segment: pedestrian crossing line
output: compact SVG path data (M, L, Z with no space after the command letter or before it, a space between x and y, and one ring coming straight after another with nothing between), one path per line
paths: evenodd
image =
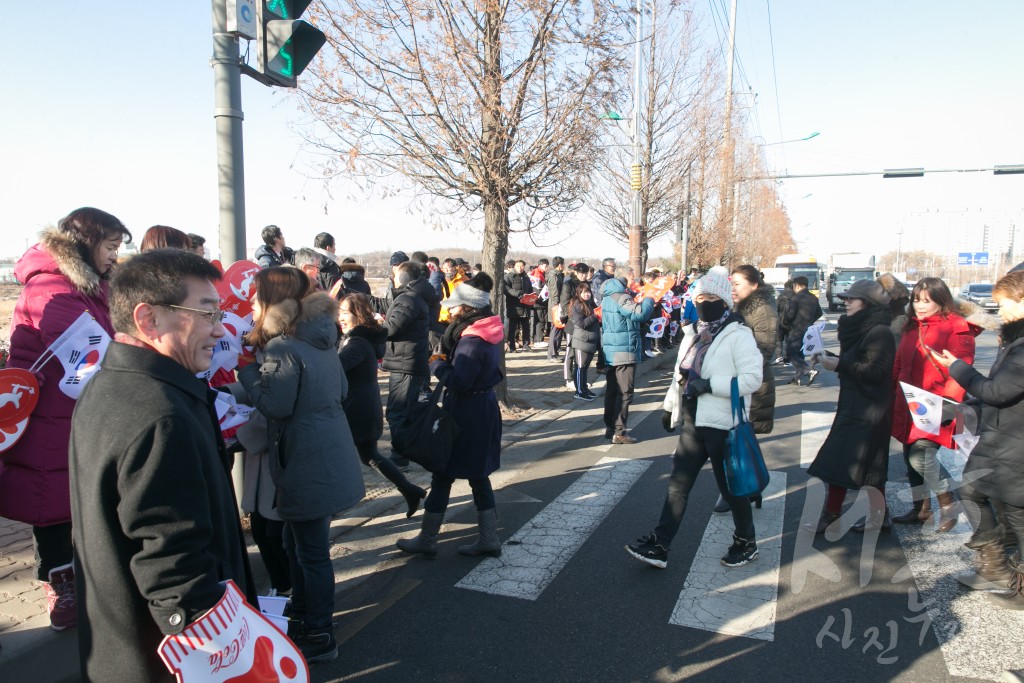
M893 525L919 593L913 603L926 605L931 627L937 639L950 675L976 679L1001 680L1002 671L1024 669L1024 612L1010 611L993 606L983 591L973 591L962 587L955 577L970 570L974 553L962 545L970 538L971 528L962 514L957 525L950 533L935 533L931 524L920 527L913 525ZM887 502L896 513L909 508L909 483L889 481L886 492ZM906 637L900 627L900 636L917 639L920 627L907 624L910 629ZM907 571L899 571L893 581L907 577ZM963 457L955 455L962 463Z
M670 624L773 642L780 570L787 474L772 470L770 482L762 495L763 509L753 510L759 554L753 562L735 569L721 566L720 559L731 545L734 528L730 514L713 514L707 526L670 619Z
M805 469L809 467L823 444L830 430L835 416L834 412L803 411L801 415L801 436L800 441L801 467Z
M651 465L649 460L631 460L605 456L503 544L501 558L486 558L455 585L461 588L529 600L536 600L592 533Z

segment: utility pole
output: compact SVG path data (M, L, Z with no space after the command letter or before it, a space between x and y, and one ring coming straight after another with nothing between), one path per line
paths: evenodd
M219 199L219 244L220 258L225 266L246 257L244 175L242 126L243 114L241 100L241 69L237 36L227 31L227 3L223 0L212 0L213 32L213 55L211 62L214 71L215 91L214 115L216 126Z
M680 224L680 242L681 254L680 267L681 277L685 277L687 270L687 255L690 227L691 199L691 169L693 161L692 158L687 166L685 182L685 202L682 213Z
M629 244L629 263L634 272L634 277L639 279L642 275L641 234L642 210L642 196L641 129L641 64L642 60L643 0L636 0L636 22L633 95L633 121L632 128L633 160L630 171L630 183L632 199L631 210L631 221L628 232Z
M732 231L734 226L733 205L733 181L735 158L734 142L732 136L733 84L733 77L735 57L735 40L737 17L737 0L732 0L731 7L726 99L723 144L723 159L722 180L720 193L721 215L719 222L720 229L729 231L725 254L728 267L731 257L735 235Z

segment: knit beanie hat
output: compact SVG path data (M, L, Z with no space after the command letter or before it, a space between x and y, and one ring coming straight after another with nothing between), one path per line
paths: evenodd
M727 269L721 266L714 266L705 275L694 282L689 291L694 299L701 294L708 294L717 296L725 302L727 307L731 307L732 303L732 290Z
M395 251L391 256L389 262L391 266L397 266L410 260L406 253L403 251Z
M459 306L468 306L475 309L480 309L490 305L490 294L486 291L475 288L465 283L460 283L456 287L451 296L441 302L441 306L449 309Z

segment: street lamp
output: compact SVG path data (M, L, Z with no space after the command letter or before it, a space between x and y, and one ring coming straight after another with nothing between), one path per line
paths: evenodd
M784 144L796 142L809 140L820 135L820 132L812 132L812 133L802 138L780 141L769 143L764 143L757 146L763 147Z

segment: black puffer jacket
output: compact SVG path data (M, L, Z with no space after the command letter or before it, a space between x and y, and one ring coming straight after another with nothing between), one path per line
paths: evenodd
M533 291L532 284L527 273L518 273L513 272L505 274L503 281L503 289L506 299L507 316L511 317L524 318L529 317L531 308L520 303L519 299L524 295Z
M345 334L340 345L339 356L349 384L349 391L343 403L354 441L357 445L378 440L383 432L383 414L378 378L378 360L385 355L387 332L379 327L370 327L360 325Z
M565 334L570 340L573 332L573 324L571 318L568 314L568 307L575 297L578 288L582 286L589 286L589 283L581 280L574 273L565 278L563 284L560 295L560 299L562 307L562 316L566 318Z
M263 269L271 267L277 267L288 264L294 264L294 251L288 247L283 248L283 252L280 256L269 246L264 244L257 248L254 254L257 264Z
M794 294L786 309L786 328L792 334L802 337L806 332L808 327L823 314L819 301L811 292L805 289Z
M745 299L737 303L735 310L742 318L745 325L751 329L763 360L763 383L752 395L749 413L749 419L754 425L755 432L761 434L771 433L773 429L774 408L776 400L775 386L772 363L777 340L778 318L772 286L762 285Z
M572 340L572 348L586 352L593 353L597 351L601 338L601 321L596 314L592 313L588 315L585 308L576 301L570 307L570 317L573 323Z
M1024 507L1024 431L1020 427L1024 422L1024 320L1003 325L1001 345L987 379L973 367L962 361L955 361L948 370L952 378L982 403L979 430L979 440L970 455L963 474L976 473L983 475L973 483L983 493L994 499L1019 507Z
M357 264L344 264L339 264L340 270L345 289L347 290L372 295L371 286L365 281L365 270L364 266Z
M385 317L384 327L387 333L386 350L381 367L391 372L421 375L429 375L428 309L427 302L412 289L418 280L394 290L394 297ZM425 285L429 288L429 284L424 280Z

